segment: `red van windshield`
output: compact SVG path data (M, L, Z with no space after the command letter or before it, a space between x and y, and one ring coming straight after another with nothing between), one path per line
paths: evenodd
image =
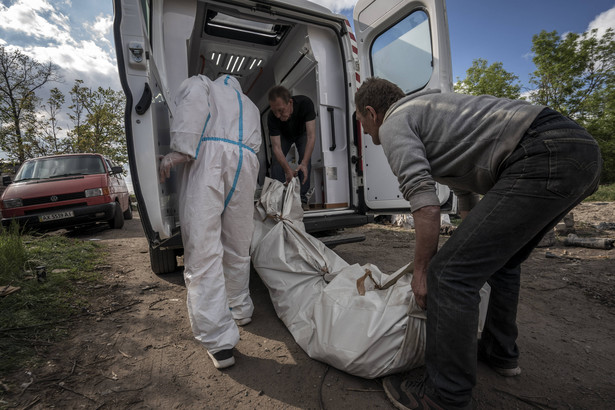
M101 158L97 156L85 156L68 156L44 158L30 160L23 164L16 176L14 181L53 178L78 175L100 174L105 172L104 164Z

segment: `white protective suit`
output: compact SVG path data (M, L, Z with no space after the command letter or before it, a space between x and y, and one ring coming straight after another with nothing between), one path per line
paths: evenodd
M213 81L201 74L184 80L176 94L176 111L171 126L171 149L189 156L194 159L185 165L180 185L179 210L184 248L184 274L187 291L187 304L191 326L195 337L213 354L221 350L233 348L239 342L239 331L234 319L250 318L254 308L249 292L250 257L249 249L253 228L253 201L259 166L257 155L261 142L260 118L258 109L242 91L236 78L225 75Z

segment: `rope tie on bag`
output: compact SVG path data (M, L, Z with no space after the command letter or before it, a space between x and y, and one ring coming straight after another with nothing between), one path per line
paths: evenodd
M267 214L263 220L263 221L268 218L271 219L272 219L277 222L282 221L288 222L292 224L293 224L293 220L290 219L282 216L278 214Z
M357 279L357 290L360 295L364 296L366 292L365 285L366 278L370 278L374 284L376 289L381 290L385 290L393 285L401 278L407 274L413 272L414 267L412 262L403 270L396 275L383 285L379 285L373 278L371 270L365 269L366 273L364 275Z

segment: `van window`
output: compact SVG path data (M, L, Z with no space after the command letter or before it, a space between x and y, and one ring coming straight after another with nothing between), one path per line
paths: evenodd
M424 11L418 10L408 16L377 37L372 46L371 55L374 76L386 79L396 84L407 94L422 88L428 83L433 71L431 36L428 17Z
M151 24L150 1L152 0L141 0L141 7L145 23L146 23L147 36L151 39Z
M55 178L76 175L81 175L100 174L105 173L104 165L100 157L94 156L67 156L63 157L56 157L37 159L24 163L15 178L15 183L21 180Z

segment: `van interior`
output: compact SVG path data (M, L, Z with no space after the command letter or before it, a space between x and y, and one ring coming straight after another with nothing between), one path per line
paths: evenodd
M267 116L269 112L268 91L273 85L283 85L294 95L305 95L313 101L316 113L316 140L312 158L310 212L315 215L326 210L347 210L357 206L351 192L352 164L356 149L348 146L350 128L354 128L349 107L349 100L355 80L347 78L347 66L354 67L353 50L346 50L340 38L347 28L343 17L331 18L332 14L323 8L321 13L315 12L307 22L305 12L293 14L292 9L285 14L279 12L273 13L268 6L246 7L221 2L199 1L196 7L196 17L187 48L187 76L204 74L213 80L224 74L230 74L239 80L244 92L257 106L261 113L263 142L259 153L261 166L258 181L262 186L265 177L270 175L272 153L267 126ZM166 74L171 99L173 90L187 77L182 64L172 64L173 53L169 52L172 33L164 32L165 62L156 61L160 71ZM292 166L297 164L297 152L291 149L287 158ZM164 146L166 137L159 135L160 150L163 155L168 148ZM156 46L152 49L156 57Z

